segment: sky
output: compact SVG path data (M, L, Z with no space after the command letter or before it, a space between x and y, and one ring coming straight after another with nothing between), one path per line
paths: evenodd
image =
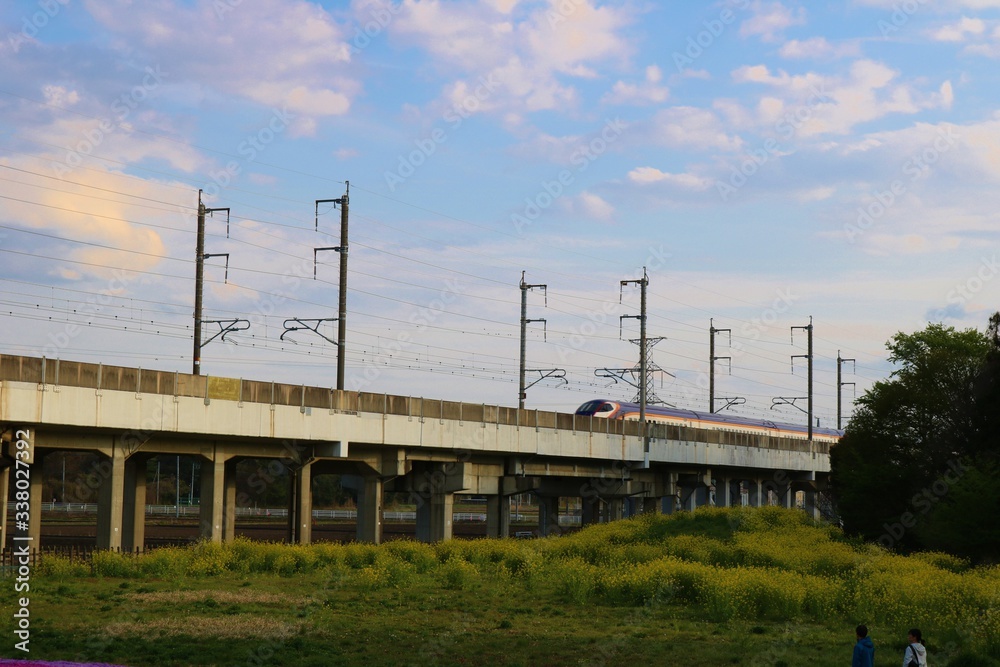
M667 2L572 0L358 0L347 2L208 0L13 0L0 7L0 352L191 372L197 201L221 210L207 218L204 304L205 340L234 320L236 330L202 348L202 374L334 387L339 254L313 249L339 245L340 209L326 201L350 192L346 389L516 406L523 271L527 299L527 409L570 411L591 398L632 399L637 389L608 375L637 365L642 275L647 275L647 336L653 339L655 398L679 407L707 410L711 327L715 326L716 394L736 414L803 424L808 381L806 326L813 322L815 415L823 427L837 423L837 354L842 356L843 416L871 384L890 375L885 341L935 322L982 329L998 305L1000 220L1000 0L900 0ZM284 329L294 317L319 331Z

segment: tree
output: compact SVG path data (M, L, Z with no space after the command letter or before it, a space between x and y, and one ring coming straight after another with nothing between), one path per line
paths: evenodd
M971 328L963 331L933 323L921 331L910 334L898 333L888 342L889 360L898 366L889 379L875 383L857 402L857 407L842 439L831 451L831 491L846 531L891 547L916 548L925 545L927 530L914 530L941 501L939 480L955 477L954 469L970 453L971 443L981 436L982 420L974 391L982 382L982 374L993 347L988 335Z

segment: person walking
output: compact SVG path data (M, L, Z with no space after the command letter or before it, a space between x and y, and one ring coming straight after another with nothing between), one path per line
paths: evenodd
M927 667L926 647L922 644L922 635L919 629L914 628L908 631L908 646L904 649L903 662L903 667Z
M856 627L856 643L854 648L851 667L874 667L874 646L871 639L868 636L868 629L866 625L861 624Z

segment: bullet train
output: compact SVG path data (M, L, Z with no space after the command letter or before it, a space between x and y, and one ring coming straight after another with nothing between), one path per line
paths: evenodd
M689 427L805 439L809 436L807 425L782 423L718 413L709 413L665 407L657 405L648 405L646 409L646 421L674 424ZM586 402L578 408L575 414L602 418L639 420L640 404L603 399L597 399ZM813 440L818 441L836 443L844 435L842 430L817 427L813 429Z

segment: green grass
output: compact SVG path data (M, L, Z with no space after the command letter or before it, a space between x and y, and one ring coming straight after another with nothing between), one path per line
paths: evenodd
M595 527L570 536L541 540L484 540L425 545L411 542L295 547L247 542L163 550L138 558L106 554L86 568L51 559L31 580L32 658L111 662L132 665L687 665L832 666L848 664L856 622L867 622L878 647L878 666L899 664L907 627L920 625L930 639L932 664L945 666L960 651L996 654L1000 572L976 569L942 554L905 558L846 540L833 528L812 525L802 513L770 508L757 511L712 509L666 517L647 517ZM11 619L4 613L2 656L14 657ZM0 599L5 610L14 607L13 581L5 580Z

